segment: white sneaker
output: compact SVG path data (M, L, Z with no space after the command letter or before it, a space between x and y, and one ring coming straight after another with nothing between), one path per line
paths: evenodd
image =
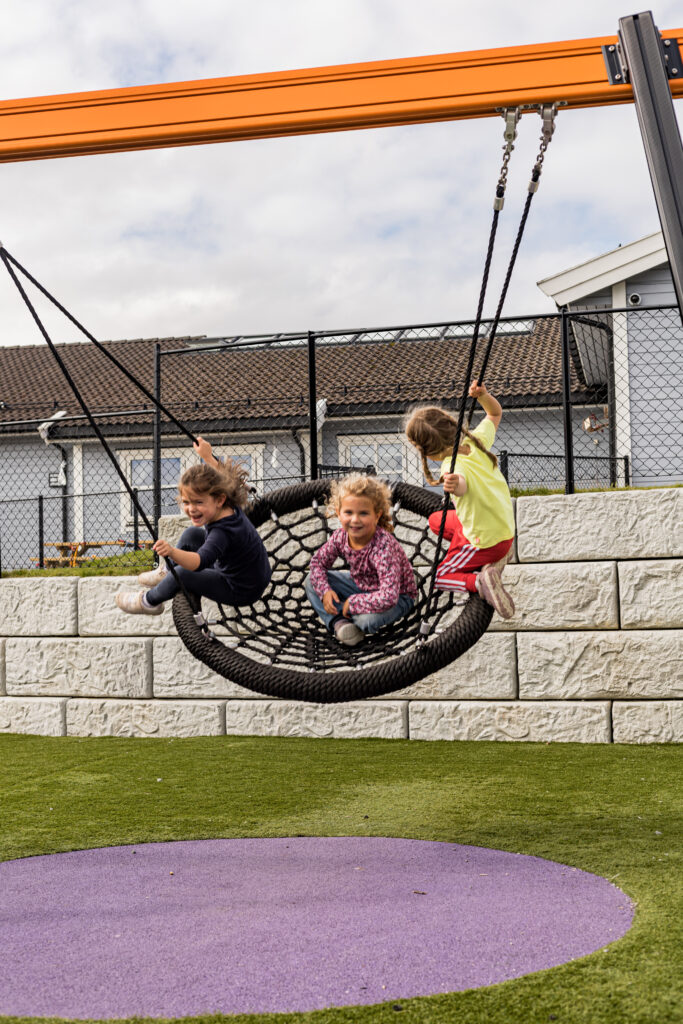
M116 594L116 605L123 611L130 614L157 615L162 615L164 608L163 603L156 606L148 606L143 603L144 591L122 591Z
M161 563L156 569L140 573L137 578L139 583L144 587L151 588L162 582L168 571L165 563Z
M334 633L337 640L343 644L349 646L355 646L364 639L364 635L361 629L348 619L338 619L334 625Z

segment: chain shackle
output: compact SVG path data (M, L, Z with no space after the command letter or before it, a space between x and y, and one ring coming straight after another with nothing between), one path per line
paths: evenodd
M558 107L557 103L539 105L538 109L542 119L542 129L540 141L539 152L532 173L528 188L528 192L535 193L538 189L542 168L546 152L551 141L555 128L555 120Z
M517 134L517 125L521 116L521 108L506 108L500 112L505 120L503 155L503 159L493 207L497 211L502 210L504 203L504 197L507 180L509 164Z

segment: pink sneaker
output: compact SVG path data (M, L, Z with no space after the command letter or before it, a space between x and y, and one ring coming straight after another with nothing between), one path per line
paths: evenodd
M334 625L334 630L335 638L340 642L348 646L354 646L363 641L364 635L361 629L348 619L338 619Z
M168 571L165 563L161 563L158 568L148 571L139 574L137 578L139 583L144 587L151 588L161 583Z
M122 591L116 594L116 605L123 611L130 614L157 615L162 615L164 608L163 603L156 606L148 606L143 603L144 591Z
M493 565L486 565L479 573L476 578L476 588L482 598L491 604L501 618L508 619L512 618L515 612L515 608L513 600L509 593L504 589L500 570Z

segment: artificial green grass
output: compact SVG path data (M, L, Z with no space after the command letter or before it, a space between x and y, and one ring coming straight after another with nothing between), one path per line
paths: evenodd
M150 570L154 564L154 553L150 550L141 550L113 556L88 558L84 563L78 566L61 566L41 569L37 568L12 570L2 573L3 578L26 577L77 576L81 577L96 576L108 576L131 575Z
M681 855L680 747L653 746L326 740L228 737L179 740L43 738L2 735L0 739L0 860L98 846L182 839L249 836L346 835L395 836L473 844L545 857L605 876L623 889L638 905L633 927L620 941L578 961L487 988L376 1005L294 1014L195 1018L204 1022L260 1022L270 1024L386 1024L397 1019L407 1024L532 1024L555 1020L561 1024L664 1024L682 1020L681 955L683 935L680 893ZM1 1017L2 1023L27 1019Z

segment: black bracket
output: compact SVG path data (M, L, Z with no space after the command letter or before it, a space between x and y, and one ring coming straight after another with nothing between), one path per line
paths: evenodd
M630 83L629 71L619 43L601 47L607 71L608 80L611 85L621 85ZM677 39L673 38L664 39L660 37L659 42L664 68L668 79L683 78L683 68L680 49Z

